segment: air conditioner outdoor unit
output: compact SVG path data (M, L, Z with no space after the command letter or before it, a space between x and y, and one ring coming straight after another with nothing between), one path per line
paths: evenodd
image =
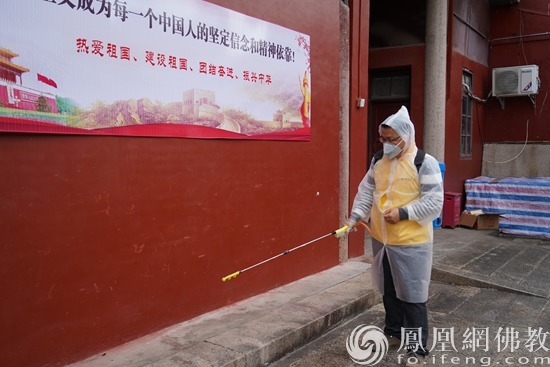
M522 66L495 68L492 71L492 95L498 98L502 97L525 96L532 96L538 94L540 83L538 65L524 65Z

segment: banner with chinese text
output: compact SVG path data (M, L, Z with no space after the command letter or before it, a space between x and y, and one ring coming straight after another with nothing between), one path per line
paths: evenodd
M161 1L133 0L117 1L20 0L0 2L0 131L71 134L282 140L309 140L311 123L310 54L310 37L295 31L199 0L169 0Z

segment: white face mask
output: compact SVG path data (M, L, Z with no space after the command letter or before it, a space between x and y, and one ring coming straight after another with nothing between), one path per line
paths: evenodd
M384 143L383 145L383 149L384 155L386 155L389 159L393 159L394 158L400 154L402 150L398 145L396 145L389 143Z

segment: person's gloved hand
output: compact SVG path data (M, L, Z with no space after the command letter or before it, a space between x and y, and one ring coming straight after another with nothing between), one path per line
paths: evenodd
M337 238L345 237L346 236L353 230L355 230L354 226L358 223L355 219L351 218L349 218L346 222L344 226L337 230L333 233L336 237Z
M349 233L353 230L354 230L357 223L357 220L356 220L351 217L349 218L348 218L345 225L348 227L346 231L348 233Z

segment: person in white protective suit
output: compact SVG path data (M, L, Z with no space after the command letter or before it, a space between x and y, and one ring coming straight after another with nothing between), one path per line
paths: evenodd
M383 302L386 313L384 331L389 341L390 346L404 346L413 356L406 359L406 366L422 365L427 354L428 324L428 317L426 305L431 274L433 234L433 220L441 214L443 203L443 185L439 162L427 153L420 167L415 166L415 159L418 149L415 143L415 130L407 110L403 105L398 112L388 117L379 127L380 141L384 144L383 155L379 160L373 159L369 169L359 186L347 224L349 232L360 220L368 221L370 218L374 259L372 266L373 281L383 295Z

